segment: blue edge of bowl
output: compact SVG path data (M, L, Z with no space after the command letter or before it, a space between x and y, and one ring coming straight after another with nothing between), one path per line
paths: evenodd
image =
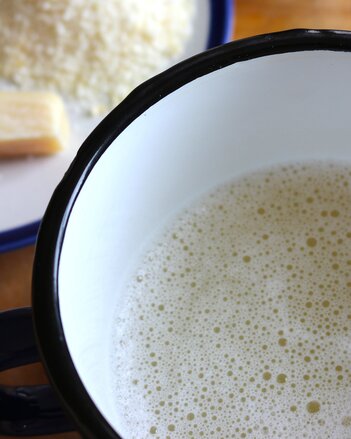
M233 29L234 9L234 0L210 0L210 30L207 45L207 49L211 48L230 41L232 36ZM0 253L18 249L35 243L40 225L40 220L28 224L5 231L0 233Z

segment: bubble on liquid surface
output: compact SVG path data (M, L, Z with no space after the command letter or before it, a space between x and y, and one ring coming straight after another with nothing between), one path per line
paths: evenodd
M133 438L292 438L350 438L351 419L351 310L351 238L351 166L334 163L313 162L278 167L254 173L217 188L181 213L141 259L130 281L125 287L126 305L116 312L112 362L116 409L121 419L120 434Z

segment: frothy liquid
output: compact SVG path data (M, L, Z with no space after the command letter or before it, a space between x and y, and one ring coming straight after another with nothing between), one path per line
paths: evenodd
M219 188L183 213L145 256L134 278L127 287L128 303L116 319L113 362L116 406L124 422L120 432L127 438L320 438L351 438L351 167L326 162L282 167L251 175Z

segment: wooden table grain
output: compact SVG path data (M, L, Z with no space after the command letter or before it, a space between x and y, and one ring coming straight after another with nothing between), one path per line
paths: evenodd
M235 31L232 37L236 39L258 34L277 31L285 29L309 27L316 28L351 29L351 2L347 0L236 0L235 13ZM34 254L34 247L28 247L23 249L5 254L0 254L0 310L29 305L31 300L31 273ZM0 373L0 384L14 385L33 384L41 384L47 381L44 371L40 365L31 365ZM41 438L62 439L78 439L79 435L75 432L50 436L41 436Z
M347 30L351 29L351 2L348 0L236 0L236 27L234 35L235 38L242 38L258 34L296 28L335 29L340 29Z

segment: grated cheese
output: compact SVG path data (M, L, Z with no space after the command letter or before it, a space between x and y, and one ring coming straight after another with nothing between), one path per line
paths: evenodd
M78 100L83 111L87 111L92 114L101 114L111 109L141 82L159 72L181 53L191 32L194 9L194 0L52 0L0 0L0 76L24 90L52 90L61 92L66 98Z

